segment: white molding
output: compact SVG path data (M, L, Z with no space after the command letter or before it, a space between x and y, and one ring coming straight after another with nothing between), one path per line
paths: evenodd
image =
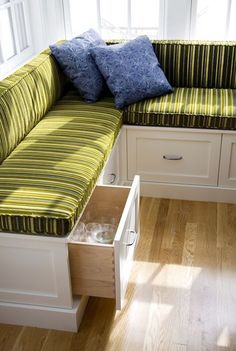
M178 128L168 127L144 126L127 125L123 125L123 127L122 128L140 131L140 130L149 131L147 130L158 131L174 132L189 133L195 133L206 134L204 133L211 134L220 134L218 133L225 134L235 134L236 136L236 131L229 130L211 129L191 128Z
M229 188L215 187L204 186L188 185L177 184L163 183L141 182L141 196L159 198L175 199L179 200L202 201L232 203L236 203L236 189ZM131 182L129 181L124 181L122 185L130 186Z
M45 307L33 305L29 305L9 303L5 303L0 301L0 323L29 326L43 328L61 330L66 331L77 332L83 316L88 300L88 296L82 296L74 299L72 308L68 309L59 308Z

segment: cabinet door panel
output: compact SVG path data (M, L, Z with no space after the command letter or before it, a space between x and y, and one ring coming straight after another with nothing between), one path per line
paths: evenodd
M219 185L223 187L231 187L236 188L236 134L224 134L223 137L222 144L221 159L220 166L220 170Z

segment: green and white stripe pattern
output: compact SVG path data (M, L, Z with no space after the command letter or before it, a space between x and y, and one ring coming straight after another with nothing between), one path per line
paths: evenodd
M76 92L72 91L57 103L51 110L31 131L2 164L0 168L0 231L16 232L47 235L64 236L70 231L83 208L97 180L105 161L111 150L122 123L121 112L115 109L112 98L104 99L94 104L87 104L81 101Z
M153 41L153 48L166 75L171 84L176 87L191 87L236 89L236 42L219 42L177 41Z
M24 66L7 78L0 82L0 164L10 153L29 132L41 119L61 95L64 87L64 83L65 79L60 72L57 65L51 55L42 54Z
M174 93L155 98L144 100L131 105L124 109L123 114L123 120L125 124L149 126L176 127L195 128L223 129L230 130L236 130L236 89L214 89L192 88L176 88Z
M0 231L25 233L42 235L65 236L73 227L95 185L101 170L111 150L122 123L122 112L124 122L128 124L178 127L213 128L236 130L236 54L235 43L206 43L174 41L159 41L152 44L167 77L172 85L178 87L173 94L136 103L121 111L114 109L113 98L106 98L94 104L85 104L73 90L57 101L65 93L66 81L48 50L0 83Z

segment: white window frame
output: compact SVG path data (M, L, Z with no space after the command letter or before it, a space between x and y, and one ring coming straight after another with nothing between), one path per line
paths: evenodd
M16 52L15 55L8 59L4 58L2 54L1 41L0 42L0 53L1 57L0 66L0 78L2 79L14 69L15 69L32 56L34 51L33 48L31 35L29 13L29 7L28 0L9 0L0 6L0 8L9 8L11 12L12 23L12 27L13 39L15 44L15 48ZM16 4L22 4L23 10L24 18L22 18L17 23L16 12ZM22 39L23 25L26 32L27 43L27 47L20 51L20 40Z
M127 16L128 14L127 22L127 26L119 29L128 31L127 32L127 38L130 39L133 37L132 32L134 30L157 30L158 37L155 39L160 39L161 36L162 38L163 32L163 25L162 18L164 18L160 15L162 10L164 9L164 0L159 0L159 12L157 15L158 23L159 25L155 27L146 27L142 26L138 27L132 26L131 0L127 0ZM96 0L97 6L97 16L98 30L101 34L103 29L105 29L106 28L102 25L101 10L101 5L100 7L101 0Z
M70 16L70 0L63 0L64 17L65 23L65 28L66 36L69 40L72 36L72 32ZM156 29L157 27L158 31L158 38L155 39L162 39L164 34L165 11L165 0L159 0L160 4L159 5L159 14L156 15L159 16L159 26L154 28ZM97 12L97 29L100 34L101 34L102 25L101 20L100 4L100 0L96 0ZM124 28L128 28L128 36L126 37L130 37L131 31L133 29L131 26L131 0L127 0L128 12L128 26ZM152 29L151 27L145 28L147 27L138 27L138 29ZM120 39L118 38L113 38L116 39Z

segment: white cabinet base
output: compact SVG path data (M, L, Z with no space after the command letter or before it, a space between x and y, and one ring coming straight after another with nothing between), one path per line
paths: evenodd
M216 187L189 185L161 183L141 182L141 196L162 198L183 200L198 201L220 202L227 203L236 203L236 189L224 188ZM129 182L125 182L125 184L129 184Z
M223 135L221 158L220 172L219 181L220 186L225 187L236 188L236 133L234 134L229 134Z
M66 309L47 307L31 305L21 304L8 303L0 302L0 323L29 326L43 328L77 332L85 310L88 301L88 297L84 296L82 297L78 297L74 299L72 308Z
M142 196L199 201L210 201L217 202L236 203L236 151L236 131L232 131L201 129L177 128L154 127L132 126L123 126L122 130L121 167L120 173L123 185L130 185L131 174L139 174L141 179L140 188ZM170 160L164 156L172 156Z

